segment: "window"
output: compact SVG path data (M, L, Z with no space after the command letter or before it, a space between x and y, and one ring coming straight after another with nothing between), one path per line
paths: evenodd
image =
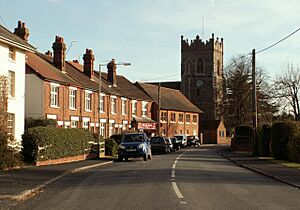
M171 117L170 122L175 122L176 120L176 113L171 113Z
M199 58L197 64L196 73L199 74L203 73L203 62L201 58Z
M148 115L148 102L142 102L142 116L145 117Z
M167 112L161 112L161 122L167 122Z
M76 91L77 93L76 89L72 88L70 88L69 91L69 108L72 109L76 109Z
M191 118L190 120L190 114L186 114L186 123L190 123Z
M51 100L50 105L52 107L58 107L59 105L59 85L57 84L51 84L50 91L50 95L51 99L49 100Z
M113 135L114 133L114 128L115 124L113 123L109 123L109 136Z
M7 118L7 134L11 136L12 135L14 135L15 119L15 115L13 114L8 113Z
M71 128L77 128L78 126L78 121L72 120L71 121Z
M197 115L193 115L192 123L193 122L195 124L197 124Z
M112 96L111 97L111 114L116 114L116 97Z
M219 137L225 137L225 132L223 131L219 131Z
M85 111L91 111L92 97L92 92L88 91L86 91L85 94Z
M9 96L14 97L15 97L15 72L11 71L9 71L8 74L8 90Z
M9 59L14 61L15 59L15 51L13 47L9 47Z
M83 120L83 126L82 127L87 130L89 129L90 123L90 118L83 117L82 122Z
M183 114L179 114L178 117L178 121L179 123L183 123Z
M106 125L105 127L106 123L100 123L100 135L104 137L105 137L105 129Z
M101 94L100 95L100 113L104 113L104 105L105 95Z
M136 116L137 106L137 101L132 101L132 115L135 116Z
M122 99L121 107L122 113L122 115L127 115L127 99L123 98Z

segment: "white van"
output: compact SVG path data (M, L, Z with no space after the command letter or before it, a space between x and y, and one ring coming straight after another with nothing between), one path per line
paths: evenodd
M181 147L186 147L187 145L187 136L184 134L177 134L173 137L175 137L179 140L181 141Z

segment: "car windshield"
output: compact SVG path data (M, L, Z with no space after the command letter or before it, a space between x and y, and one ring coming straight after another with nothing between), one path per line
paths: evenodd
M123 139L124 142L143 142L144 140L144 135L142 134L126 134Z
M183 136L175 136L178 140L182 140L183 138Z
M196 138L193 136L188 136L187 139L190 140L194 140Z
M152 137L150 141L152 142L150 143L164 143L164 139L161 137Z

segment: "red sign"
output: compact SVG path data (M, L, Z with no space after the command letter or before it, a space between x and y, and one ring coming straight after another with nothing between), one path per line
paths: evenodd
M147 129L151 130L152 129L156 129L156 123L138 123L138 129Z

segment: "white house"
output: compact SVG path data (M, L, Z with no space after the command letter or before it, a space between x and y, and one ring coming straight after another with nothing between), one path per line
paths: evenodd
M1 25L0 26L0 75L8 76L8 134L13 135L16 140L17 144L21 145L21 136L24 132L25 104L25 65L26 57L25 53L28 51L31 52L35 52L36 49L25 41L28 38L29 33L25 26L26 25L19 20L18 26L15 30L15 34L11 32ZM25 40L18 37L24 35Z

